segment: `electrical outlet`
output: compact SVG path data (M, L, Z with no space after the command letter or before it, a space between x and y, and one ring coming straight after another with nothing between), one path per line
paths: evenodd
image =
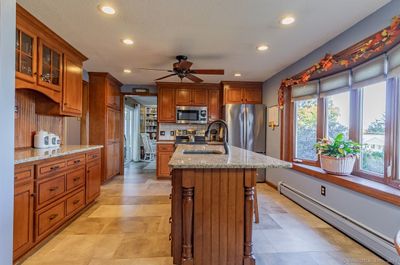
M322 196L326 196L326 187L325 186L321 186L321 194Z
M165 131L160 131L160 136L165 136Z

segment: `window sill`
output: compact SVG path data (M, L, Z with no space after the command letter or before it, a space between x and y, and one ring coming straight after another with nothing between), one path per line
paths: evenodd
M329 174L322 170L321 168L297 163L293 163L292 169L306 174L331 183L347 188L351 190L374 198L383 201L393 204L400 207L400 190L389 186L384 184L373 181L360 177L351 175L349 176L341 176Z

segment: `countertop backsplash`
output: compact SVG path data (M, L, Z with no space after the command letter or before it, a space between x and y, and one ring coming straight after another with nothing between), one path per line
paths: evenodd
M199 135L204 135L206 128L207 130L207 125L203 124L185 124L165 123L160 123L159 126L159 131L158 140L165 141L175 141L175 138L176 130L196 130L198 136Z

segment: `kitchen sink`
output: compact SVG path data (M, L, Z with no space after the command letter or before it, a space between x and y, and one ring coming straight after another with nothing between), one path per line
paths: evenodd
M224 154L223 152L216 150L185 150L184 149L183 154Z

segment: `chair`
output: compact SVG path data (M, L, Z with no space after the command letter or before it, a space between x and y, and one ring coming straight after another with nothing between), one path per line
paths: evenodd
M141 133L142 142L143 142L145 157L144 155L144 160L147 161L153 161L155 158L155 148L151 146L149 135L146 133Z
M399 230L396 235L395 237L394 244L397 251L400 256L400 230Z

